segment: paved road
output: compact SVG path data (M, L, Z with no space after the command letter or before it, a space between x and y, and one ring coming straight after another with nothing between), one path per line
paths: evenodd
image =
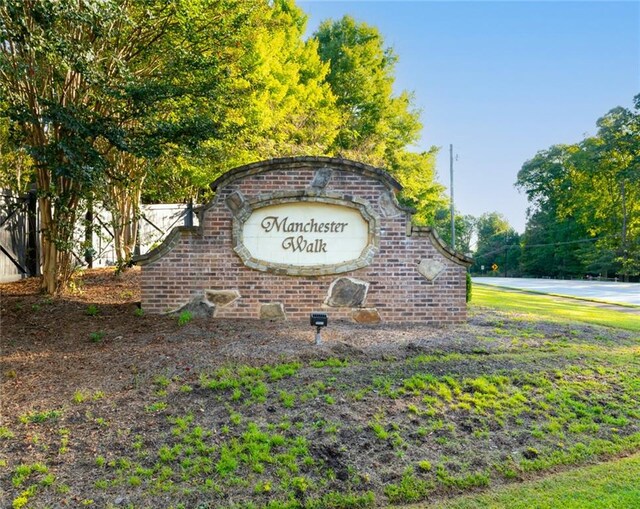
M577 297L600 300L614 303L629 304L640 306L640 283L605 282L595 281L578 281L537 279L490 277L474 277L472 281L484 284L508 288Z

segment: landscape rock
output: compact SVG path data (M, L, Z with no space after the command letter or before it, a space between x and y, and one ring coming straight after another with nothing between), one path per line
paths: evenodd
M260 319L271 320L286 320L286 315L284 309L283 304L279 302L272 303L262 304L260 308Z
M247 203L246 199L243 194L238 191L235 191L227 197L225 201L226 205L232 212L236 216L240 216L247 207Z
M378 200L378 203L384 217L394 217L399 216L402 212L395 204L394 200L390 193L386 192L381 194Z
M332 175L332 168L321 168L316 171L313 179L310 186L316 189L324 189L327 185Z
M369 284L368 282L349 277L341 277L332 282L329 288L327 298L325 302L328 306L337 307L362 307L367 295Z
M210 303L220 308L225 307L229 305L240 298L241 296L238 290L205 290L205 299Z
M171 315L175 315L177 316L186 311L190 312L194 318L210 318L214 316L216 306L212 303L208 302L205 298L198 296L179 308L169 313Z
M381 318L376 308L362 308L353 310L352 315L353 320L358 323L365 324L370 324L377 323L381 322Z

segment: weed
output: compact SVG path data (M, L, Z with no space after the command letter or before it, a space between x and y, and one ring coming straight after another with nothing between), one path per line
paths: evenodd
M386 486L384 493L392 503L408 503L417 502L425 498L434 487L433 483L417 478L412 468L407 468L403 474L400 484L390 484Z
M96 331L91 333L90 332L89 338L91 342L95 343L99 343L103 339L106 334L104 331Z
M78 390L76 390L74 394L72 399L74 403L78 404L82 403L86 400L88 396L83 393L82 391Z
M381 423L377 422L372 422L368 424L370 425L369 426L373 431L377 438L381 440L387 440L389 437L389 432L386 431L384 426Z
M144 316L144 311L141 307L137 307L134 312L134 315L138 317L140 317Z
M89 316L97 316L100 312L99 308L94 304L89 304L91 305L88 305L85 311L85 314Z
M343 360L336 358L329 358L331 359L323 360L313 361L309 364L313 367L316 368L330 367L337 368L347 367L349 364L348 360L344 359Z
M61 436L61 440L59 449L58 451L60 455L64 454L68 452L69 438L70 431L66 428L62 428L58 430L58 434Z
M32 423L43 423L43 422L56 420L62 415L62 411L58 410L51 410L45 411L31 412L27 414L20 416L19 419L23 424Z
M163 410L165 410L168 406L166 402L156 402L146 406L145 409L149 412L155 412Z
M41 463L35 463L33 464L21 464L17 466L14 470L12 478L12 483L15 488L19 487L33 474L48 474L48 468Z
M425 460L421 461L418 464L419 469L424 472L428 472L432 470L432 465L429 461Z
M295 394L289 393L286 391L281 391L279 395L282 405L286 408L291 408L294 406L296 398Z
M171 380L167 377L163 375L159 375L154 378L154 384L162 388L165 388L169 386L171 382Z
M193 315L190 311L186 310L183 310L179 315L177 319L177 322L179 326L183 326L187 324L193 319Z
M0 426L0 439L10 439L15 437L14 433L6 427L2 426Z
M19 496L14 499L12 503L12 509L21 509L27 505L29 498L35 495L37 489L37 485L31 485L28 489L21 492Z

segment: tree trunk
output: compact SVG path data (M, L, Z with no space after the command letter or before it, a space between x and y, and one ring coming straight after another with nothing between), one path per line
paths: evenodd
M39 202L41 234L42 258L42 275L41 290L46 293L51 294L55 294L58 288L57 281L57 265L58 255L55 243L52 239L52 233L53 223L51 215L51 200L47 197L40 197Z
M145 164L143 160L138 159L131 155L119 153L114 163L114 172L111 176L108 189L108 202L107 206L111 213L114 232L114 245L116 253L118 271L126 269L132 257L137 243L139 206L142 187L145 176Z

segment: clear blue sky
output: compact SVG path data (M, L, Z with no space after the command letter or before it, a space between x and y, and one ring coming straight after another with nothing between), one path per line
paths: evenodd
M414 91L416 105L422 110L423 136L418 148L425 149L432 145L441 147L438 163L439 180L449 187L448 147L451 142L457 155L454 184L456 208L463 213L477 215L493 211L501 212L519 232L524 231L527 201L513 186L522 163L552 144L577 142L586 134L595 134L597 119L615 106L631 106L633 96L640 93L640 2L550 2L520 2L334 1L308 0L297 3L309 16L308 30L311 34L324 19L338 19L346 14L379 28L388 44L399 55L396 88Z

